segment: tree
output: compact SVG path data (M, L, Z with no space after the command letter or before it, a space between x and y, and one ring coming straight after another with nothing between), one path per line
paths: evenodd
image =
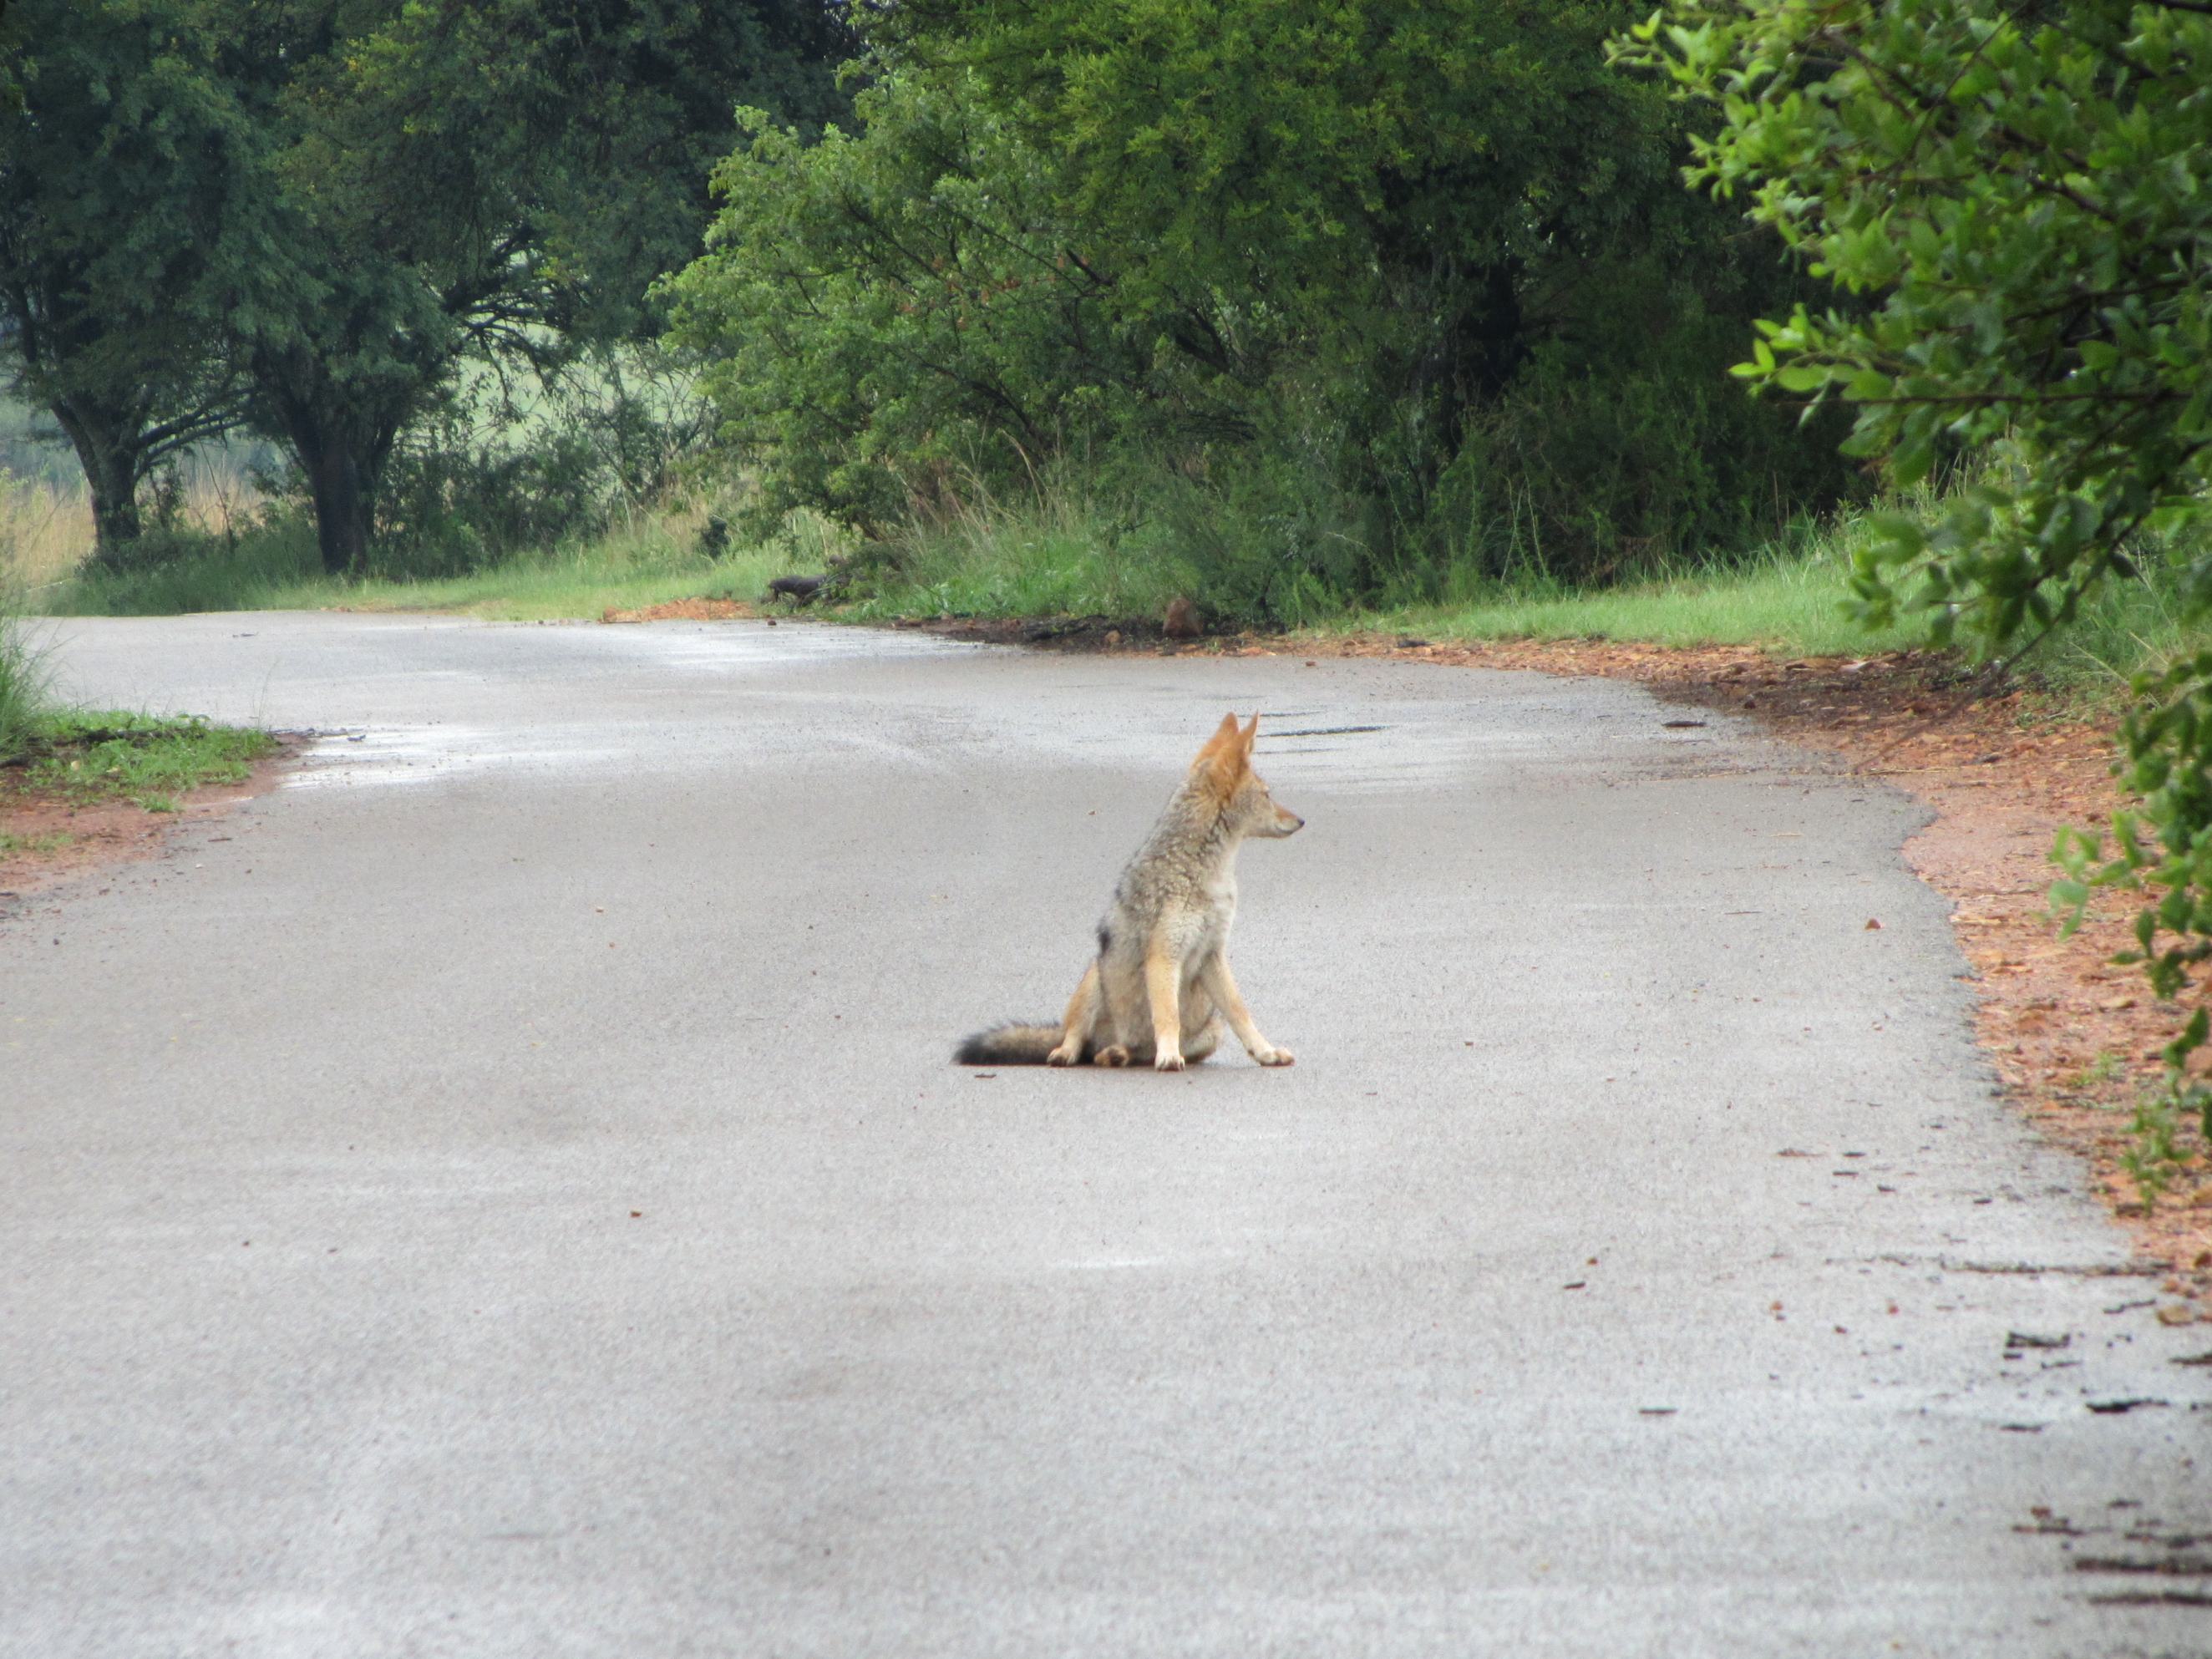
M2203 90L2212 67L2212 21L2198 8L2093 1L2023 11L1988 0L1857 0L1733 5L1692 0L1639 31L1639 57L1663 64L1686 89L1723 100L1724 124L1698 145L1692 176L1724 191L1748 186L1751 211L1844 289L1882 296L1869 313L1811 313L1767 324L1746 377L1855 410L1851 453L1883 458L1901 483L1923 477L1942 449L1986 451L2007 463L1962 493L1935 532L1897 518L1858 577L1869 620L1887 623L1901 603L1924 616L1939 641L1963 630L1995 650L2061 623L2106 576L2134 574L2129 540L2153 526L2171 533L2203 517L2203 457L2212 437L2205 251L2212 224L2212 124Z
M226 85L190 8L154 0L19 0L9 22L19 42L10 68L21 96L0 114L0 336L14 389L48 410L71 443L86 475L101 553L116 558L139 536L138 487L163 460L228 428L241 419L243 387L234 361L222 349L224 301L257 253L262 224L256 188L257 140L251 120Z
M1603 44L1629 15L1617 4L1540 5L1527 0L1363 0L1325 9L1285 0L917 0L872 14L880 85L860 103L860 128L814 149L765 131L716 174L726 202L713 254L678 283L684 341L724 363L709 381L734 433L766 442L771 487L834 512L883 514L963 469L996 489L1065 449L1121 466L1142 450L1174 493L1194 478L1250 490L1235 512L1273 538L1228 610L1279 616L1272 591L1431 596L1453 567L1495 572L1514 556L1504 495L1533 506L1556 570L1598 576L1674 549L1727 540L1775 499L1832 501L1846 471L1813 437L1726 391L1727 337L1790 282L1767 246L1747 245L1728 216L1678 188L1682 118L1656 88L1607 67Z
M1750 213L1813 260L1813 270L1879 302L1863 314L1796 313L1767 325L1745 377L1856 413L1850 450L1882 459L1900 482L1923 477L1947 449L1985 463L1932 529L1899 517L1859 564L1854 580L1869 621L1917 616L1938 641L1964 635L1985 654L2017 653L2063 624L2100 583L2136 578L2169 556L2186 617L2212 616L2207 462L2212 453L2212 13L2196 1L2052 0L2021 6L1984 0L1680 0L1638 32L1626 55L1663 67L1686 94L1718 102L1723 124L1698 146L1692 176L1723 191L1747 191ZM2106 862L2094 836L2061 842L2069 875L2055 896L2078 908L2093 884L2150 887L2158 896L2137 918L2138 952L2160 996L2174 995L2212 950L2212 653L2142 678L2123 728L2123 779L2143 803L2117 823L2120 856ZM2207 1032L2202 1007L2168 1055L2175 1069Z
M771 520L793 506L817 506L880 535L910 507L945 507L963 481L1018 476L1060 452L1077 428L1141 420L1143 407L1177 395L1144 332L1128 327L1112 303L1113 271L1099 268L1059 204L1051 167L975 98L964 72L905 70L886 74L857 99L860 135L831 129L815 144L757 111L744 112L753 135L714 175L725 200L708 253L669 283L675 343L708 363L703 386L722 415L726 437L770 461L761 513Z
M1571 264L1654 216L1685 220L1672 181L1673 116L1653 90L1608 70L1602 46L1631 15L1623 4L1504 0L1365 0L1333 7L1249 0L926 0L891 12L887 27L908 51L967 66L1010 124L1058 164L1069 214L1099 245L1134 251L1115 263L1125 306L1182 317L1197 294L1310 337L1337 374L1365 382L1359 395L1400 405L1388 421L1421 437L1398 461L1432 473L1452 457L1468 410L1501 393L1545 331L1539 296ZM1194 362L1224 367L1233 347L1195 322L1171 325L1171 338Z
M734 134L729 99L749 91L810 120L841 104L830 76L845 37L830 8L794 0L711 6L691 0L425 0L405 5L325 4L279 15L285 40L264 39L237 56L241 76L277 67L265 106L281 139L274 161L293 263L304 275L283 306L255 317L248 338L257 423L289 444L313 492L322 562L333 574L357 569L366 556L378 483L398 434L471 359L505 372L546 372L592 342L651 330L645 296L651 279L695 252L706 216L705 167ZM242 39L264 13L240 0Z

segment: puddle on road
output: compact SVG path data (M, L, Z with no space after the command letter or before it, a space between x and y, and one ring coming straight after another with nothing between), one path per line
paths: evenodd
M764 623L659 623L611 625L581 636L596 650L687 668L746 668L758 665L857 659L952 657L994 648L967 641L948 641L929 633L793 622L769 628Z
M319 738L302 752L298 767L279 786L287 789L402 786L439 782L467 774L495 769L567 771L619 763L634 757L635 751L620 746L551 744L546 739L554 733L441 726L381 728L363 733L335 733Z

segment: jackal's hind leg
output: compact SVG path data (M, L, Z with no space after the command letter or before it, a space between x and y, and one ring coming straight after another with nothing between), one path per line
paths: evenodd
M1103 1009L1099 988L1099 967L1094 960L1069 1000L1064 1012L1061 1041L1047 1056L1048 1065L1067 1066L1080 1063L1087 1041L1097 1030Z
M1180 1045L1182 1056L1186 1062L1192 1065L1201 1063L1212 1056L1219 1047L1224 1035L1223 1025L1218 1015L1215 1013L1195 1032L1190 1032L1188 1028Z
M1119 1067L1150 1056L1141 980L1128 964L1114 962L1115 946L1103 950L1098 965L1102 1015L1097 1040L1103 1045L1096 1052L1094 1063Z
M1224 1034L1219 1012L1202 984L1194 983L1182 986L1179 1014L1181 1053L1187 1062L1196 1064L1206 1059L1218 1048Z

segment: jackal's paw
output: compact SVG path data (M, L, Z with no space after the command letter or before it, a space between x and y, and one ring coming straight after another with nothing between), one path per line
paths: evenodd
M1130 1058L1129 1050L1122 1045L1115 1044L1099 1050L1094 1060L1094 1064L1112 1067L1122 1067L1128 1064Z
M1291 1065L1295 1058L1291 1050L1279 1048L1267 1048L1256 1051L1252 1056L1257 1063L1265 1066L1283 1066Z
M1046 1064L1053 1066L1070 1066L1079 1062L1080 1056L1080 1045L1063 1042L1048 1052L1046 1057Z
M1155 1069L1161 1072L1178 1072L1184 1069L1186 1062L1181 1054L1173 1050L1164 1050L1158 1054L1154 1062Z

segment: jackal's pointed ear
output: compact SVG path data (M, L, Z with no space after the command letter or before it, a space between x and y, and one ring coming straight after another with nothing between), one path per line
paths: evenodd
M1231 712L1201 747L1191 765L1191 781L1213 798L1225 801L1237 789L1249 763L1238 718Z
M1223 721L1201 747L1193 762L1194 769L1212 764L1220 757L1237 749L1240 739L1240 726L1234 712L1225 715Z
M1260 717L1259 713L1255 711L1249 723L1243 729L1240 738L1241 749L1248 763L1255 742L1257 727Z

